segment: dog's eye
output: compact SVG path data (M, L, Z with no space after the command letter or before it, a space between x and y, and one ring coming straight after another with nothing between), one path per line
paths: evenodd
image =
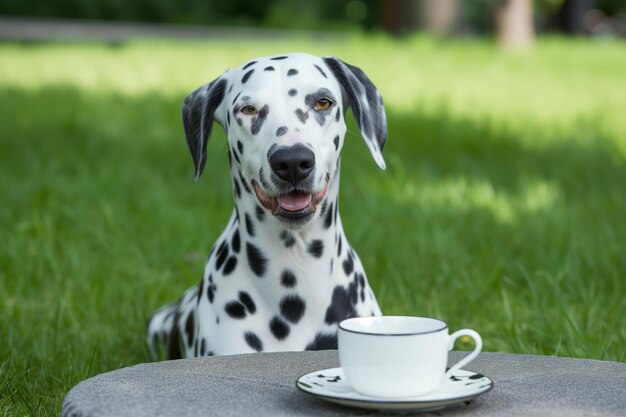
M241 113L245 114L246 115L256 115L258 112L256 108L250 105L245 105L240 108Z
M314 106L315 110L320 111L326 110L330 108L332 106L333 102L330 100L326 98L319 98L321 99L317 100Z

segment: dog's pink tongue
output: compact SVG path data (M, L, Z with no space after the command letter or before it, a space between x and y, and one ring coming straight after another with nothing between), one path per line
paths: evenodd
M278 197L278 202L281 208L288 211L297 211L301 210L305 208L309 205L311 198L310 194L291 193L289 194L285 194Z

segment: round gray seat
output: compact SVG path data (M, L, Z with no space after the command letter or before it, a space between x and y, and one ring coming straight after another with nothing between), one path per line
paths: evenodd
M305 373L338 366L337 351L264 353L190 359L141 364L98 375L78 384L64 398L61 417L98 416L140 417L145 416L316 416L385 415L380 413L330 404L299 391L294 384L297 378ZM439 412L448 415L505 416L626 416L626 364L622 363L552 357L482 352L467 368L490 377L496 383L493 389L469 404L462 404ZM461 354L453 351L449 363L455 362Z

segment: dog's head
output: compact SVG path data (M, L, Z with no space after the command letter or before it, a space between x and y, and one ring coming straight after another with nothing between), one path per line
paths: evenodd
M186 139L194 161L197 179L201 174L206 161L207 142L211 132L213 121L217 121L227 132L231 160L236 186L240 180L261 206L284 224L293 228L303 225L314 218L320 205L326 197L329 186L337 176L340 154L346 129L343 112L351 106L358 127L376 162L381 168L385 168L382 151L387 135L386 119L382 98L368 77L358 68L332 57L323 58L301 53L292 53L278 56L256 58L237 68L229 70L213 81L195 90L185 99L182 110Z

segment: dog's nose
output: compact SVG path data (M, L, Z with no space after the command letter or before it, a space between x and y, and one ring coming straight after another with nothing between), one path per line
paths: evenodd
M281 179L295 185L299 182L307 178L313 170L315 165L315 154L308 148L300 144L287 147L281 147L270 155L269 160L270 165L274 173Z

